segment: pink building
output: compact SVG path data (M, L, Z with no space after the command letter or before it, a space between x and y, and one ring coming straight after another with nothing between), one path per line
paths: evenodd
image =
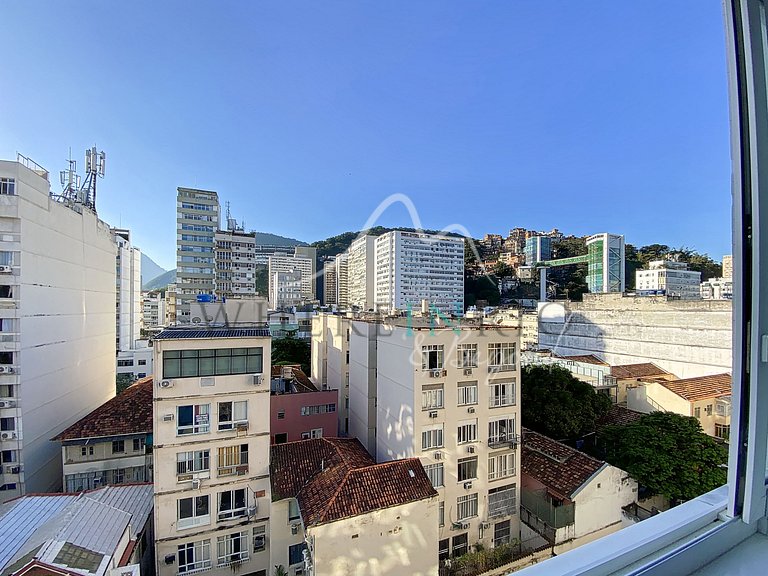
M272 366L270 408L270 420L271 444L277 444L309 438L337 437L338 421L336 412L338 404L338 390L318 390L298 365Z

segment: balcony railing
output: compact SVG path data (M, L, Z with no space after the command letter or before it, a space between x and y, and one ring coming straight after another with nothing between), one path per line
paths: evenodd
M489 437L488 442L488 446L492 448L503 447L509 446L513 447L519 444L520 440L520 436L515 433L510 433L506 434L502 434L493 437Z
M491 395L489 399L489 408L503 407L514 406L515 402L515 398L513 394L506 394L508 395L495 396Z

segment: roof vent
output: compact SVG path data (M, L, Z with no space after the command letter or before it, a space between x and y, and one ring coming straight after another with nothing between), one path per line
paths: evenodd
M411 478L415 478L415 474L413 470L411 469L408 470L409 475Z

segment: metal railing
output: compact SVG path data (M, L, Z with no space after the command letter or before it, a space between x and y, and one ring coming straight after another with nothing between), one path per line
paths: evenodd
M523 489L521 492L521 506L545 524L553 529L557 529L574 524L575 520L575 505L572 503L566 503L556 506L553 502L547 495L545 490L531 490Z

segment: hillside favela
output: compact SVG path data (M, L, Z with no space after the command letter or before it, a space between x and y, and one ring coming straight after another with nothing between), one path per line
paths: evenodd
M0 576L478 576L763 574L767 563L768 317L761 296L768 291L761 253L768 142L768 55L762 49L763 0L611 2L279 2L0 3L0 30L9 50L0 111Z

